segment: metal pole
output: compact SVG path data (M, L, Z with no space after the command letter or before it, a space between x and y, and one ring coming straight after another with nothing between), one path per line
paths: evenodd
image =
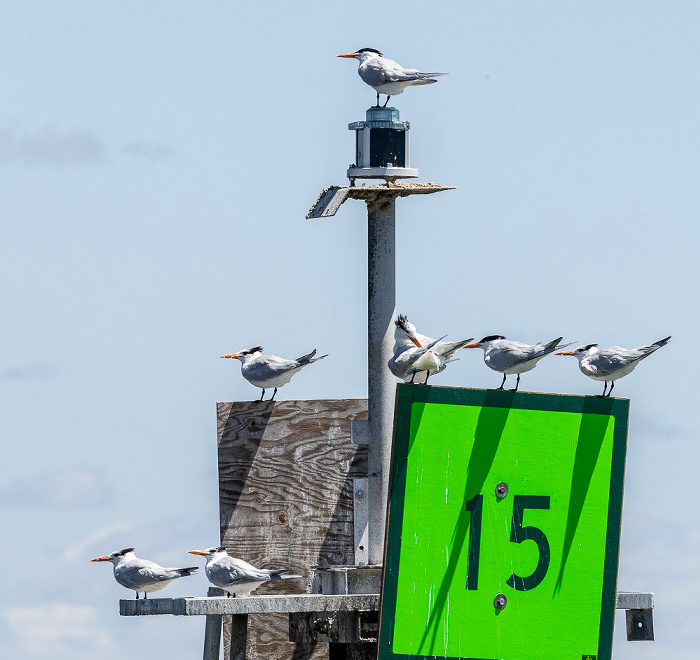
M393 321L395 314L395 198L382 199L380 195L378 200L368 203L368 373L369 485L368 489L369 503L368 530L369 564L381 564L383 560L387 501L393 427L395 380L386 365L393 352Z

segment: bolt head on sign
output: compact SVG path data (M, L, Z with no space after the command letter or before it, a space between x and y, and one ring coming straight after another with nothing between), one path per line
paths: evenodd
M611 660L628 415L628 400L488 390L399 385L378 660L426 658L485 660Z

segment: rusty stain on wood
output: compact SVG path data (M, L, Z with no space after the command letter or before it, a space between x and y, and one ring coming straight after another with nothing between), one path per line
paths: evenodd
M300 579L268 582L255 591L254 595L310 592L311 565L345 565L354 563L353 498L353 478L367 476L367 447L352 443L351 422L367 418L367 403L365 399L217 403L217 417L221 540L231 554L263 568L285 568L304 577ZM252 660L325 660L328 656L328 645L303 642L295 644L288 641L289 629L288 615L249 615L247 659Z

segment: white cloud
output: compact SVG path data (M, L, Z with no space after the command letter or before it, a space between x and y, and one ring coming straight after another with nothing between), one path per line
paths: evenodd
M71 467L52 472L33 475L16 480L5 486L0 486L0 506L20 507L25 506L47 508L74 508L106 505L112 501L112 487L107 485L101 472L91 468L81 467Z
M100 624L97 610L91 607L60 603L43 603L33 606L7 608L2 611L2 617L10 633L4 640L5 653L11 652L7 657L21 658L25 660L52 658L52 660L110 660L118 658L117 645L110 632Z

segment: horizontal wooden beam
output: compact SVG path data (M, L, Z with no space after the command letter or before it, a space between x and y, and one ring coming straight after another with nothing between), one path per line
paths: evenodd
M374 611L378 611L380 595L375 594L330 595L320 594L298 594L300 595L239 597L235 598L220 597L208 598L204 597L127 600L120 600L120 615L127 616L170 614L190 616L195 615L219 615L307 612Z
M280 596L257 596L232 598L222 597L208 597L166 598L131 600L120 600L120 615L125 616L154 615L166 614L179 615L216 615L305 612L376 611L379 607L379 594L328 595L322 594L299 594ZM628 609L651 610L654 606L653 592L636 593L630 592L617 592L616 609Z

